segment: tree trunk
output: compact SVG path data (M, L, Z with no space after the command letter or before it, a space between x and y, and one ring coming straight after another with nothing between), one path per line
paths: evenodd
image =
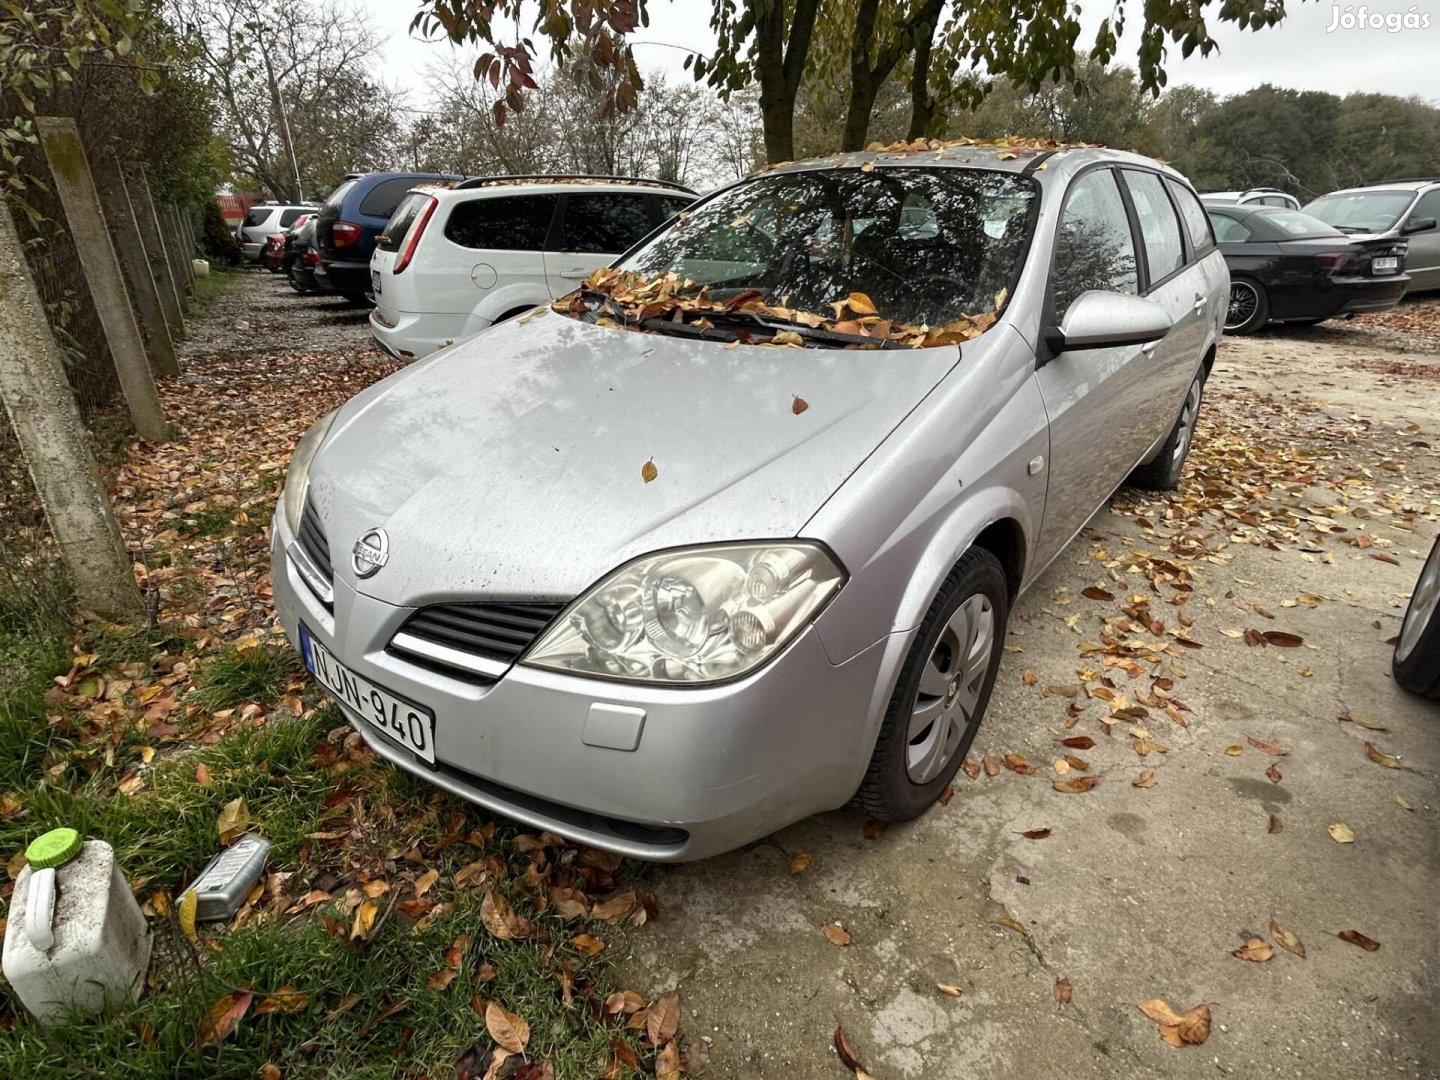
M787 43L785 4L774 0L758 18L756 28L758 81L760 85L760 103L767 163L774 163L791 160L794 156L794 113L797 95L807 59L819 0L797 0L788 21L789 39Z
M54 537L67 564L81 607L116 618L140 615L144 608L106 493L37 292L26 267L11 212L0 197L0 393Z
M164 441L171 437L119 267L76 125L69 117L37 117L36 125L66 218L136 432L147 441Z
M932 23L918 27L915 52L910 79L911 118L906 140L912 141L931 136L938 105L929 92L928 82L932 51L932 41L936 25Z
M293 181L293 191L288 198L291 203L303 201L303 186L286 113L279 85L267 50L262 43L260 50L264 63L271 100L282 145L291 174L287 179L287 185Z

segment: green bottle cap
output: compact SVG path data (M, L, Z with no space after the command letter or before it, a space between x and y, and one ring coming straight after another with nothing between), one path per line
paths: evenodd
M77 831L73 828L63 827L51 830L38 837L30 843L25 852L26 858L30 866L36 870L63 866L80 853L83 842Z

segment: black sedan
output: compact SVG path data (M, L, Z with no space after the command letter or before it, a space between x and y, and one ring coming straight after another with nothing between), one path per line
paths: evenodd
M1404 272L1408 244L1403 240L1358 240L1302 212L1268 206L1206 206L1220 249L1228 265L1232 284L1224 331L1235 335L1255 332L1270 322L1315 323L1334 317L1387 309L1399 303L1410 281Z

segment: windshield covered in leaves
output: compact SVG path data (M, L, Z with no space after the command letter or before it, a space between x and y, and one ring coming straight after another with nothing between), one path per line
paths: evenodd
M1032 229L1037 190L1031 180L1009 173L961 168L864 168L812 171L762 177L729 190L680 215L674 226L620 264L618 269L648 279L672 275L719 302L755 292L763 304L838 320L859 315L906 327L935 327L1001 307L1022 266ZM838 304L852 294L865 297L875 310L867 315L855 306L844 312Z

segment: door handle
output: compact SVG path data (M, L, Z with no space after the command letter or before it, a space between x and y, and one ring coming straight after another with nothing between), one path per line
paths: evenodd
M562 279L575 280L580 280L588 277L591 271L581 267L577 267L565 271L561 271L559 275Z
M1141 351L1148 359L1153 359L1156 349L1158 345L1158 341L1152 341L1141 345Z
M1195 298L1193 309L1195 313L1199 314L1203 313L1207 303L1207 299L1202 295L1197 294Z

